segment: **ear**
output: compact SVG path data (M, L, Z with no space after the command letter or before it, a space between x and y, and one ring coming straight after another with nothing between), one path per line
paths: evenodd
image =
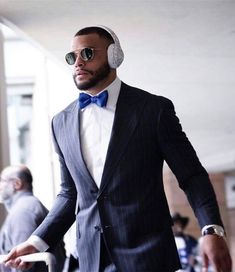
M14 187L16 191L21 190L23 187L23 183L20 179L16 179L14 182Z

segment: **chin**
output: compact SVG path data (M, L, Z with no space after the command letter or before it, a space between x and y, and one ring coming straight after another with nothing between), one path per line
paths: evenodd
M77 88L80 90L87 90L89 87L89 83L87 82L80 82L76 84Z

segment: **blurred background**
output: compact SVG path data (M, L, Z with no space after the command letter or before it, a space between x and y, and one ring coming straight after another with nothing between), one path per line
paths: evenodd
M53 150L50 134L50 123L53 116L78 96L78 92L74 86L70 68L65 63L64 56L70 49L70 42L76 31L85 26L101 24L112 28L119 38L125 54L125 61L118 70L118 76L126 83L169 98L174 102L177 114L202 163L210 174L217 196L227 232L227 237L235 263L235 126L235 0L205 0L133 1L111 0L107 1L65 0L0 0L0 170L10 164L24 163L31 169L34 177L34 192L49 209L58 191L60 182L57 158ZM197 237L201 235L195 218L184 195L177 186L177 181L166 165L164 175L165 188L171 211L177 211L189 217L190 221L186 230ZM0 223L4 219L5 211L0 205Z

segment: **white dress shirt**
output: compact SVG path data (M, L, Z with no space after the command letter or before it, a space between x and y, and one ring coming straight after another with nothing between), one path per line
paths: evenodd
M117 102L121 86L121 81L117 76L116 79L106 88L100 92L100 93L106 90L108 91L108 98L107 102L106 107L100 107L93 103L90 104L80 111L80 127L81 125L80 133L81 145L83 157L88 169L98 188L100 187L101 180L106 157L107 151L112 129L116 107ZM49 247L39 236L31 235L28 240L28 242L41 252L46 251Z
M121 86L121 82L119 78L116 78L105 90L109 91L108 92L108 99L106 107L100 107L93 103L89 104L88 106L81 110L80 117L81 132L80 137L81 141L81 145L83 157L88 169L98 188L99 188L102 176L105 161L112 128L116 106ZM104 91L103 89L100 93Z

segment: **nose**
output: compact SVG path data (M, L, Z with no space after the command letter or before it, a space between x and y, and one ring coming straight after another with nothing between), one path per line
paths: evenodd
M85 65L85 61L83 60L82 59L79 54L78 56L77 54L74 66L77 67L83 67Z

